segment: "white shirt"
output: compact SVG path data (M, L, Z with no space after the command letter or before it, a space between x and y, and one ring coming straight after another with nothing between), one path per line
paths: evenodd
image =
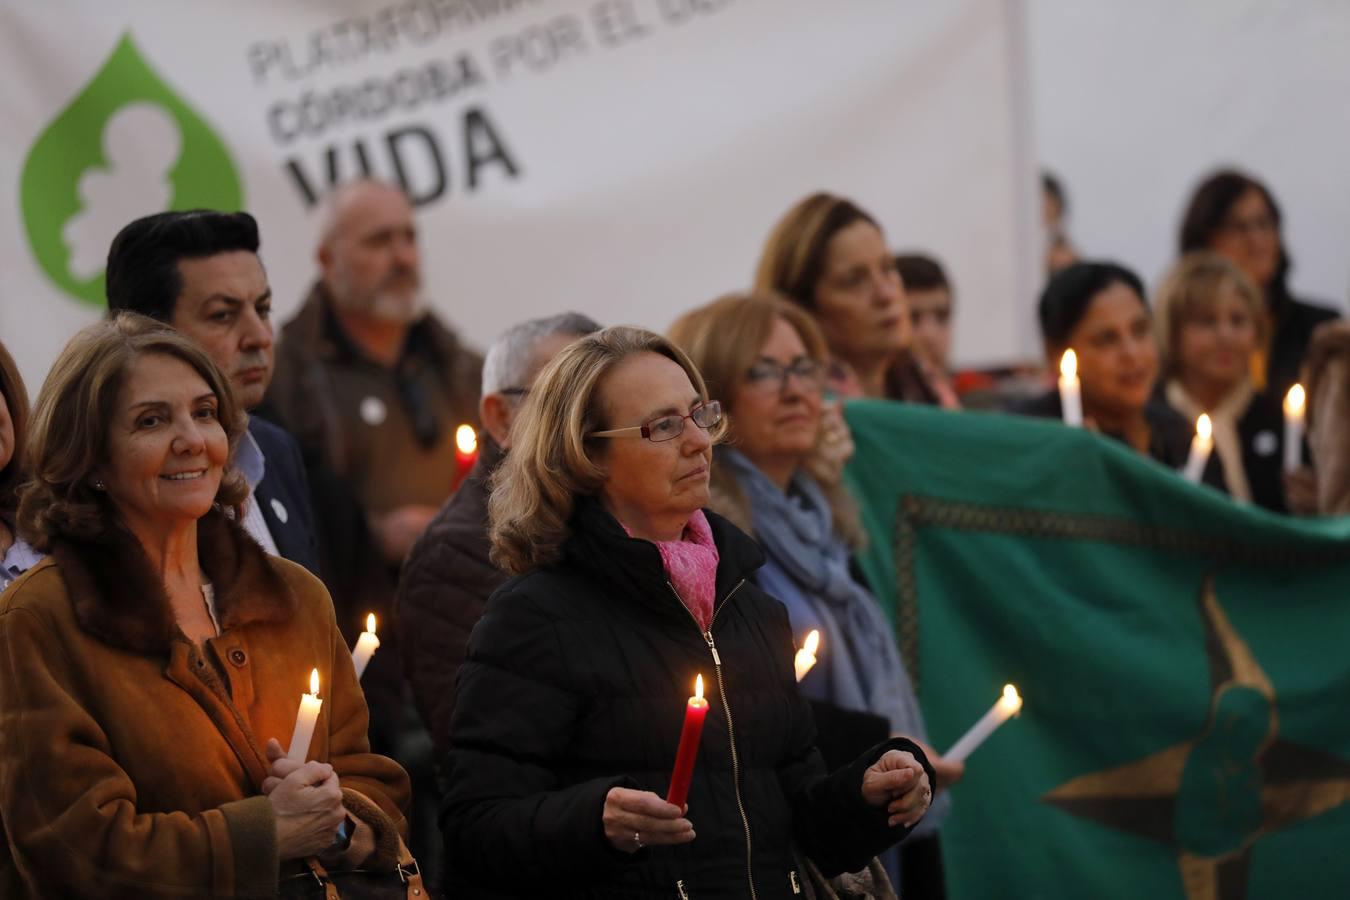
M249 495L243 503L243 519L241 523L245 529L266 552L275 556L280 556L277 546L259 507L255 491L265 474L265 459L252 434L246 430L242 439L237 448L234 463L244 476L249 488Z

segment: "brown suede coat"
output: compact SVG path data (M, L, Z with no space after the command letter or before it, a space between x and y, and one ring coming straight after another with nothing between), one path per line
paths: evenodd
M15 582L0 601L0 811L5 839L0 845L1 897L253 897L274 895L280 877L302 870L298 861L278 861L275 816L259 788L269 769L263 747L270 736L288 745L302 691L307 691L310 669L319 668L323 704L308 758L331 763L339 774L348 809L375 828L381 858L395 853L409 797L408 777L395 762L368 752L367 709L322 583L300 566L267 555L233 523L214 511L199 522L199 559L214 588L221 634L199 648L179 631L160 580L137 541L125 530L94 543L58 542L52 555Z

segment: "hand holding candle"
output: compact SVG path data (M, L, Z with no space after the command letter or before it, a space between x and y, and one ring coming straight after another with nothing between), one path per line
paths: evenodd
M816 653L818 649L820 637L818 630L813 629L806 637L802 647L795 655L794 662L796 681L800 683L806 675L816 663Z
M949 762L963 761L989 737L1000 725L1019 712L1022 706L1022 700L1013 685L1009 684L1003 688L1003 694L990 710L942 756Z
M304 763L307 758L322 702L318 696L319 686L319 676L316 668L311 672L310 693L302 695L294 730L288 749L287 757L295 762Z
M1288 392L1283 403L1284 419L1283 466L1284 473L1291 473L1299 470L1302 466L1302 448L1306 418L1306 397L1304 388L1299 384L1295 384Z
M682 809L686 802L704 722L709 708L703 696L703 684L701 675L696 677L695 695L688 700L684 722L666 802Z
M380 645L380 641L376 635L376 618L373 612L367 616L366 629L359 637L356 645L352 653L356 679L360 680L369 662Z
M1183 474L1186 479L1194 483L1200 483L1213 448L1212 425L1209 415L1201 414L1197 421L1195 435L1191 443L1189 453Z
M1077 375L1077 362L1075 350L1067 349L1062 357L1060 367L1061 373L1058 384L1064 424L1074 427L1083 427L1081 384Z

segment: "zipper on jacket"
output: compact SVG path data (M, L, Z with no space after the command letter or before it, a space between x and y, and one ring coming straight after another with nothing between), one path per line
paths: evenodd
M751 900L758 900L753 879L751 831L740 788L740 768L732 712L725 690L720 657L712 633L712 627L719 612L744 583L743 578L729 591L720 607L715 607L712 619L706 631L699 630L710 651L714 664L719 693L726 713L733 769L733 785L737 805L744 829L746 854L746 871ZM677 600L699 627L697 620L679 596L673 585L668 581L667 583Z

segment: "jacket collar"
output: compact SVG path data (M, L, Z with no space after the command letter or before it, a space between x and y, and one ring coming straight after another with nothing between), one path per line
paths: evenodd
M499 467L505 456L505 452L490 435L485 428L479 430L478 437L479 454L473 467L466 477L480 480L486 485Z
M372 361L348 336L339 323L333 307L333 301L322 281L316 281L297 314L282 330L284 340L292 342L306 354L328 362L349 363L358 360L384 369L382 364ZM424 354L430 356L437 369L449 375L453 368L451 363L462 351L457 335L427 311L409 326L400 364L409 357Z
M52 550L71 599L74 617L84 631L112 646L149 655L167 655L173 641L181 637L164 585L135 536L118 521L102 537L92 540L57 539ZM215 509L198 521L198 550L201 569L214 586L216 610L223 631L256 622L282 622L291 619L298 605L295 596L262 549L234 522Z
M564 560L587 571L595 577L619 583L638 602L660 613L688 620L688 613L671 593L659 550L651 541L629 537L617 520L592 496L577 499L571 523L572 532L563 549ZM764 553L752 539L725 519L704 509L720 558L716 580L716 612L740 582L749 578L765 561Z

